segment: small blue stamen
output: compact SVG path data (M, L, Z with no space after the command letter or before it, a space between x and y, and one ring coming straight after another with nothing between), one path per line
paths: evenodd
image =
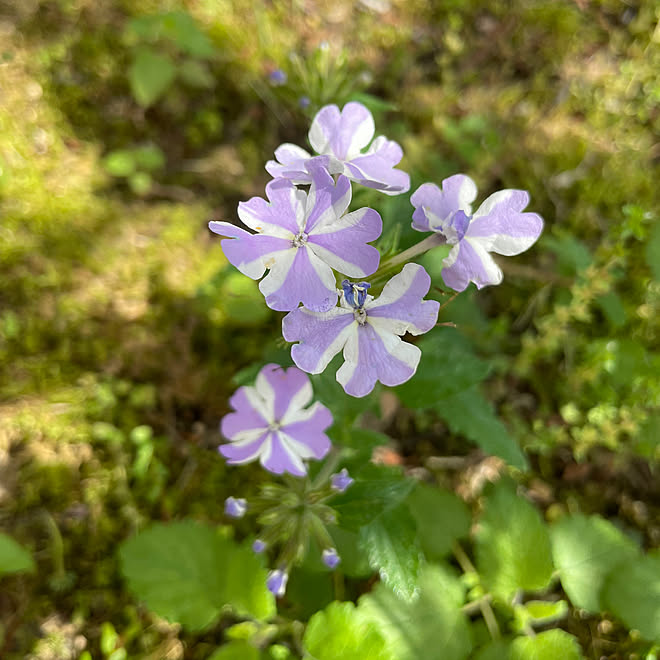
M366 301L367 291L371 285L367 282L362 282L355 284L350 283L348 279L342 280L342 287L344 294L344 298L349 305L357 310L361 310ZM355 293L357 293L357 302L355 299Z

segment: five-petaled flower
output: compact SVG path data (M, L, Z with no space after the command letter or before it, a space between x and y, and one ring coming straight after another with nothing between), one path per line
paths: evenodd
M312 179L313 165L320 163L332 174L341 174L362 185L379 190L389 195L396 195L407 192L410 187L409 174L395 168L402 158L403 153L399 144L381 135L372 141L375 130L373 117L366 107L356 102L348 102L341 111L335 104L322 107L315 117L308 135L310 144L319 156L314 157L301 147L288 143L282 144L275 152L276 161L267 161L266 170L275 178L285 178L299 184L309 183ZM363 153L370 142L371 146Z
M283 336L289 342L300 342L292 347L292 357L297 366L309 373L321 373L333 357L343 349L344 362L335 377L349 395L360 397L370 394L378 380L388 386L398 385L408 380L416 371L421 355L420 348L399 339L407 332L417 335L427 332L435 325L439 309L439 302L422 300L430 288L430 278L422 266L407 263L399 274L390 279L377 299L367 294L368 283L351 284L346 279L342 285L344 289L339 306L326 312L316 312L302 307L292 311L283 320Z
M476 185L467 175L458 174L443 180L441 189L430 183L423 184L411 197L411 202L415 208L412 225L414 229L425 232L432 231L441 233L452 248L445 260L442 275L445 284L456 291L463 291L472 280L478 288L498 284L502 281L502 272L489 253L494 252L506 256L516 255L528 249L538 239L543 227L543 219L535 213L521 213L530 200L527 191L507 189L497 192L488 197L473 215L470 207L477 194Z
M253 234L232 224L224 222L209 222L211 230L231 240L222 240L222 248L228 260L244 274L258 280L268 267L269 273L259 284L268 306L277 311L290 311L302 303L310 310L326 311L337 303L336 279L332 269L351 277L364 277L376 271L380 259L378 249L366 244L379 237L382 230L382 220L377 212L366 207L346 214L351 198L351 187L347 177L340 176L336 183L324 168L314 167L309 194L296 188L292 182L282 179L271 181L265 188L270 204L258 196L238 205L238 214L243 223L257 233Z
M332 423L332 416L329 410L318 401L306 409L314 394L308 376L295 367L286 370L276 364L268 364L257 375L255 387L245 386L238 389L230 399L230 404L235 411L226 415L221 422L221 433L232 442L219 446L220 453L227 458L229 464L243 464L259 459L264 468L276 474L289 473L298 476L306 475L305 459L322 459L330 449L330 441L324 432Z

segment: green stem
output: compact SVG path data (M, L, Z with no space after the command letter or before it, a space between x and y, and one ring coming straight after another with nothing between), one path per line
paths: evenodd
M468 604L465 608L473 608L477 603L492 639L496 640L500 639L501 635L498 623L490 603L490 594L486 594L473 603ZM464 573L473 573L478 574L475 567L472 563L468 556L458 542L452 543L452 551L457 561Z
M422 254L433 248L446 243L445 237L439 233L434 233L425 239L400 253L388 259L382 263L372 278L376 279L396 268L399 265L409 261L417 256Z
M312 489L318 488L326 481L339 465L341 458L341 449L335 446L333 447L328 455L324 464L312 482Z

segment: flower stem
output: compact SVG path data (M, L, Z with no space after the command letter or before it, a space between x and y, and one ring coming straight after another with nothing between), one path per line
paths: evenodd
M419 255L424 253L433 248L446 243L445 237L439 233L434 233L423 240L400 253L388 259L380 265L379 269L374 275L376 276L389 271L397 266L410 260Z

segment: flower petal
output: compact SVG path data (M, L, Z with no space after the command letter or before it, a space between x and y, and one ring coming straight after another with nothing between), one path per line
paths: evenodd
M543 219L535 213L521 213L530 201L527 191L507 189L494 193L483 202L473 217L467 229L466 236L475 241L479 242L486 250L509 256L518 254L528 249L539 237L543 228Z
M349 160L358 155L363 148L367 146L373 137L375 129L373 118L368 109L362 104L355 102L348 102L340 113L336 105L325 106L318 112L313 121L309 134L310 143L317 153L333 155L340 160Z
M304 191L297 189L291 181L284 179L274 179L266 185L266 192L269 202L259 197L254 197L247 201L238 204L238 216L244 224L257 232L279 237L292 239L304 226L306 195Z
M471 204L476 197L477 191L476 185L470 177L462 174L457 174L443 180L441 189L433 183L426 183L419 187L411 197L411 202L415 209L412 226L419 231L436 231L441 228L441 224L455 212L461 209L466 215L471 216Z
M282 423L289 413L297 413L312 400L313 394L311 383L308 376L300 370L294 367L286 369L276 364L269 364L262 368L257 377L255 386L257 391L272 410L272 420Z
M259 399L254 397L254 388L245 386L238 389L232 396L229 402L235 412L229 413L222 418L220 428L222 435L231 440L244 438L251 431L255 430L262 431L267 428L271 420L267 411L260 404Z
M277 311L290 311L296 309L301 302L310 309L316 311L326 311L336 304L337 298L336 280L331 268L320 259L310 250L304 246L300 248L292 248L290 253L286 253L286 258L281 258L272 266L268 275L260 282L259 287L264 296L269 307Z
M307 246L322 260L337 271L350 277L364 277L371 274L377 270L380 259L379 251L366 243L379 237L382 231L382 221L380 215L372 209L366 207L352 212L339 218L331 225L317 226L309 235Z
M379 136L372 144L367 153L363 155L358 155L345 164L345 174L364 186L380 190L386 194L393 195L404 193L410 189L410 178L408 174L395 168L402 158L403 153L399 144L394 141L387 140L384 136Z
M398 336L388 332L382 332L375 326L367 323L358 327L358 332L350 336L344 348L345 362L337 372L336 379L344 388L347 394L357 397L364 397L372 391L377 381L389 386L398 385L408 380L416 371L421 355L420 348L402 341Z
M252 234L230 223L213 221L209 223L209 227L213 232L232 239L221 241L221 247L229 262L237 268L240 272L253 279L259 279L264 273L265 269L280 258L286 251L291 249L291 240L262 234Z
M380 330L387 330L398 335L402 335L406 332L416 335L429 331L436 323L440 305L437 301L423 301L430 288L431 278L423 267L417 264L410 263L405 265L401 272L389 280L378 298L366 304L368 322L373 324Z
M261 455L270 433L267 429L256 437L240 441L231 442L220 446L219 451L227 460L228 464L244 464L255 460Z
M289 342L300 342L292 347L291 355L294 361L299 368L309 373L321 373L333 357L341 351L351 333L356 332L357 324L354 317L353 310L340 307L336 307L324 313L318 313L302 308L295 309L284 318L282 325L284 339Z
M466 237L459 244L454 247L444 262L445 266L441 273L445 284L456 291L463 291L472 280L479 289L489 285L498 285L502 280L502 272L485 248L478 242Z
M323 167L310 161L312 184L307 198L305 232L309 234L318 231L327 226L333 226L346 211L351 201L351 187L350 182L345 176L340 176L335 184L334 180L327 170Z
M287 440L282 433L276 431L270 433L260 458L260 462L264 468L275 474L282 474L287 472L297 476L304 476L307 472L305 466L300 457L292 445Z
M296 145L287 142L276 149L274 153L276 160L271 160L267 162L265 168L268 173L275 178L283 178L291 180L295 184L301 184L308 183L311 178L304 163L312 157L307 151Z

